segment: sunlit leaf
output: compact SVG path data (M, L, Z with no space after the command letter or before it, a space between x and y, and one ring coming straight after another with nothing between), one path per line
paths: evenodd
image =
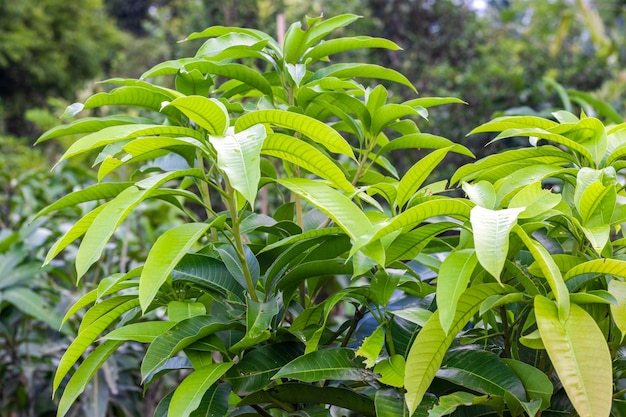
M233 366L234 362L227 362L225 363L215 363L201 368L194 371L183 379L174 392L168 408L168 414L183 417L188 417L199 405L206 391L227 371Z
M440 320L443 331L447 333L454 319L458 300L467 287L471 276L478 262L476 252L472 249L466 249L451 252L443 262L439 270L436 295Z
M355 351L345 348L335 348L331 349L320 350L309 353L294 360L282 367L280 371L274 375L272 379L285 378L297 379L306 382L314 382L328 379L331 380L361 380L365 375L365 369L358 362L355 358Z

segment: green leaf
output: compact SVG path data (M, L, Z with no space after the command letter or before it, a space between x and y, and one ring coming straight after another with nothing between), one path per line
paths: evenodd
M448 230L455 229L459 227L458 223L448 222L434 222L422 226L409 232L399 234L392 242L386 250L386 259L388 265L397 260L410 260L417 256L431 241L436 236Z
M508 254L509 244L509 234L512 229L517 223L517 217L525 208L516 208L497 210L491 210L476 205L471 211L470 218L470 222L472 225L476 254L481 265L493 276L500 282L500 275L503 269Z
M209 139L211 143L215 148L217 152L217 165L224 172L233 188L241 193L253 208L256 197L261 174L260 167L260 153L266 134L265 126L257 125L249 128L238 133L233 133L229 132L226 136L210 136Z
M195 243L204 235L211 225L204 223L186 223L168 230L159 237L154 244L148 255L140 278L139 289L139 298L142 309L144 313L152 302L161 286L166 280L176 265Z
M191 96L179 97L172 101L166 104L166 106L172 106L178 109L191 120L206 130L210 135L219 136L223 136L230 124L228 112L222 103L216 99L199 96Z
M308 81L311 82L329 76L335 77L340 79L353 78L371 78L392 81L406 86L415 92L417 91L411 82L402 74L394 70L381 66L373 64L353 63L339 64L329 65L315 72Z
M472 130L468 135L484 132L497 132L509 129L516 129L533 128L548 129L552 127L558 126L558 123L547 119L533 116L506 116L502 117L496 118Z
M243 338L229 349L235 353L241 350L258 344L270 338L270 334L271 322L279 311L278 305L275 298L263 303L248 299L246 302L247 306L246 311L246 332Z
M462 183L462 188L472 202L481 207L492 210L496 208L497 196L493 184L487 181L482 180L472 184L465 182Z
M229 406L229 396L231 393L231 388L229 384L220 383L216 383L206 391L197 409L190 414L190 417L200 417L223 416L227 414Z
M377 380L387 385L400 388L404 386L405 360L402 355L394 355L377 363L374 369L374 373L381 375Z
M284 36L284 59L286 63L295 64L299 62L303 52L307 49L307 32L303 31L301 22L296 22L291 24Z
M439 403L429 411L428 417L439 417L451 414L460 406L470 406L476 403L478 396L467 392L454 392L456 393L444 395L439 398Z
M35 144L41 143L50 139L59 137L99 131L105 128L113 126L129 124L150 124L154 122L150 119L123 115L111 115L113 116L95 117L87 117L76 120L68 124L57 126L47 131L38 138Z
M116 196L134 183L129 182L124 182L120 183L104 183L94 184L83 189L68 194L62 197L38 212L34 219L38 218L51 212L59 210L63 208L77 205L83 202L111 198Z
M450 381L457 385L485 394L505 397L511 395L522 401L526 399L526 393L522 382L514 372L496 355L490 352L469 347L460 347L449 350L444 358L443 365L437 373L437 377ZM511 405L516 404L512 401Z
M85 389L89 382L104 363L117 349L123 343L119 341L107 341L100 345L84 360L70 379L65 387L57 408L57 417L62 417L66 415L77 398Z
M614 296L617 301L617 305L611 305L610 307L613 320L617 328L620 330L621 336L620 342L623 342L626 331L626 282L613 279L611 279L608 284L608 290L610 294Z
M243 296L244 288L236 281L222 262L214 258L200 254L187 254L179 261L171 272L173 281L182 281L202 287L210 291L217 291L223 298L228 298L229 294L233 294L243 300Z
M55 330L61 329L62 320L48 300L38 294L29 288L21 287L14 287L0 291L0 302L8 302L25 314L30 316L46 324ZM63 327L63 333L68 334L70 329Z
M263 345L248 351L243 357L226 375L227 380L233 385L233 390L239 394L253 392L264 388L270 384L272 376L282 367L291 361L302 355L303 351L302 345L294 342L279 342L270 344Z
M354 350L344 348L334 348L332 349L320 350L309 353L294 360L282 367L280 371L273 376L272 379L285 378L297 379L306 382L315 382L323 380L361 380L365 375L365 369L356 362Z
M536 400L540 400L540 409L544 410L550 406L552 394L554 389L549 377L539 369L526 363L514 359L502 358L501 360L516 373L524 386L528 399L532 401Z
M373 333L364 339L360 347L357 349L356 354L357 355L365 358L364 362L367 368L371 368L375 365L378 358L383 347L385 340L385 335L383 330L380 326L375 329Z
M309 202L327 215L352 238L354 239L368 232L371 227L370 221L360 208L345 196L332 188L320 182L299 178L284 178L276 181L281 185L300 196Z
M273 387L266 391L260 391L247 396L237 404L237 408L249 405L272 403L276 401L283 403L324 404L329 404L353 411L356 415L368 417L374 417L374 403L368 396L358 393L348 388L327 386L322 387L313 385L292 382L288 382Z
M466 289L472 274L478 262L476 252L472 249L464 249L451 252L443 261L439 270L437 281L437 289L436 296L441 326L446 334L449 330L455 317L458 300Z
M432 152L414 164L401 179L398 187L397 196L397 201L398 207L403 207L404 205L422 185L435 168L443 159L451 149L450 147L447 148L439 149Z
M187 376L178 386L174 392L168 408L168 413L174 416L187 417L195 410L197 409L206 391L234 365L233 361L225 363L215 363L196 370Z
M139 300L135 299L123 303L95 321L88 327L81 331L67 349L58 364L53 383L53 391L56 392L64 377L87 349L108 326L116 320L124 313L140 305Z
M535 314L540 334L549 356L563 386L578 414L588 416L606 416L610 414L612 399L612 366L610 353L603 334L591 316L575 304L571 304L569 315L562 319L556 306L553 302L542 296L535 296Z
M295 164L318 176L331 182L339 188L349 193L354 193L354 186L347 180L345 175L341 169L326 155L313 146L297 138L282 134L274 133L268 135L263 143L262 154L276 157Z
M315 44L334 31L350 24L360 18L360 16L353 14L341 14L313 24L309 23L310 27L307 32L307 40L305 49Z
M334 54L361 48L379 48L391 50L398 50L402 49L398 45L391 41L383 38L377 38L366 36L358 36L354 37L350 37L334 39L323 41L318 45L311 48L306 52L302 58L303 63L308 61L314 62Z
M352 149L346 140L334 129L326 124L308 116L288 111L270 109L272 110L260 110L248 113L240 117L235 124L235 131L239 132L257 124L263 123L281 127L299 132L325 147L332 152L346 155L353 159L355 159Z
M416 106L427 108L447 104L467 104L466 102L460 99L453 97L421 97L404 102L405 105Z
M104 340L129 341L135 341L141 343L149 343L153 342L155 338L165 333L176 324L176 322L168 321L151 321L145 322L131 323L113 330L104 336Z
M470 205L462 199L445 199L428 200L410 208L399 215L382 224L380 227L364 236L360 237L355 243L351 251L351 255L368 244L398 230L405 228L411 228L418 225L428 218L440 216L448 216L460 219L465 222L470 216Z
M521 227L516 226L513 230L521 239L533 256L545 278L546 278L555 298L559 309L560 317L563 319L568 318L570 305L569 298L569 292L562 275L555 261L546 249L540 244L528 236L528 235Z
M177 323L167 332L157 337L149 346L141 365L142 380L144 380L151 374L158 369L177 353L194 342L204 338L211 334L234 327L236 323L222 321L210 316L196 316Z
M413 107L401 104L386 104L376 109L373 114L370 129L370 133L375 137L392 123L401 118L412 115L419 115L418 111L413 108Z
M83 109L88 109L112 105L120 105L135 106L147 109L156 112L160 112L163 101L171 101L180 94L173 90L168 90L146 83L142 85L128 86L117 88L107 93L99 93L95 94L85 101Z
M460 298L455 316L450 330L446 335L441 326L438 312L434 313L419 333L412 345L407 357L405 375L406 401L410 414L414 413L424 396L442 362L445 353L458 333L467 323L478 310L483 300L490 296L501 293L509 292L509 290L497 284L480 284L467 289Z
M518 217L524 219L538 216L553 208L561 202L561 195L553 193L550 190L542 189L540 182L535 182L521 189L510 201L508 207L513 208L525 207L524 211Z
M450 151L471 157L475 157L470 150L463 146L455 143L446 138L422 132L405 135L390 141L381 148L377 153L382 154L395 150L402 149L437 149L451 147Z
M206 307L203 303L197 302L182 301L178 301L174 300L169 302L167 308L167 312L168 318L172 321L176 322L193 317L199 315L206 315Z

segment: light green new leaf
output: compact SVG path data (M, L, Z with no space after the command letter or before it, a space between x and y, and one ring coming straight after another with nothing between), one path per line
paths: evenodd
M227 111L224 105L216 99L193 95L191 96L180 97L166 104L166 106L172 106L178 109L190 119L198 125L207 130L210 135L217 136L223 136L230 124L230 119Z
M355 239L363 235L369 231L371 227L370 221L363 211L348 198L334 189L320 182L307 179L297 178L284 178L276 181L281 185L300 196L316 207L327 215L352 238Z
M170 320L176 322L193 317L199 315L206 315L206 307L203 303L197 302L182 301L178 301L174 300L169 302L167 308L167 315Z
M533 128L548 129L555 126L558 126L558 123L544 118L533 116L506 116L494 119L472 130L468 135L484 132L494 132L503 131L509 129L516 129Z
M310 59L312 63L314 62L334 54L351 50L363 48L379 48L391 50L398 50L402 49L398 45L391 41L383 38L377 38L366 36L357 36L355 37L349 37L327 40L329 41L323 41L318 45L313 47L306 52L302 58L303 63Z
M186 223L168 230L158 238L149 253L142 271L139 284L139 299L144 313L152 302L161 286L166 280L176 265L188 251L200 238L209 228L211 224L201 223Z
M346 140L334 129L328 125L311 117L301 114L288 111L270 109L272 110L261 110L248 113L240 117L235 124L235 131L239 132L257 124L268 124L294 130L301 133L325 147L332 152L346 155L353 159L355 159L352 149Z
M141 343L151 343L157 337L165 333L176 324L176 322L166 321L151 321L147 322L141 322L128 324L122 327L115 329L104 336L104 340L129 341L135 341Z
M64 353L58 364L53 383L53 390L55 393L65 376L86 350L108 326L120 317L124 313L140 305L139 300L135 299L126 302L120 305L95 321L87 328L80 332Z
M404 357L396 354L377 363L373 372L381 376L377 379L384 384L400 388L404 386L404 381L405 367L406 365Z
M476 252L472 249L464 249L451 252L442 263L439 272L437 280L437 289L436 296L440 322L443 330L447 334L454 319L458 301L462 294L466 289L470 278L478 262Z
M447 104L467 104L466 102L458 98L452 97L421 97L404 102L403 104L413 106L418 106L426 108Z
M623 341L626 334L626 282L613 279L611 279L608 284L608 290L610 294L614 296L617 301L617 305L611 305L610 307L613 320L615 324L620 331L621 335L620 341Z
M129 124L151 124L155 121L145 118L135 117L124 115L111 115L113 116L95 117L85 117L64 125L57 126L47 131L38 138L35 145L53 138L93 132L99 131L105 128L113 126Z
M420 160L411 167L402 178L398 186L397 197L397 203L398 207L403 207L404 205L422 185L435 168L443 159L451 149L451 147L440 149L438 149L432 152Z
M364 339L360 347L357 349L356 354L357 355L365 358L364 362L367 368L370 368L374 366L379 356L384 344L385 339L385 335L383 330L380 326L375 329L373 333Z
M626 261L614 259L597 259L589 261L577 265L572 268L565 274L564 278L566 281L576 276L584 274L604 274L618 276L626 279Z
M450 140L440 136L420 132L405 135L390 141L381 148L378 152L381 155L390 151L401 149L437 149L451 147L450 151L465 155L473 158L474 156L470 150L463 146L455 143Z
M575 304L570 305L570 313L565 319L561 319L557 306L553 302L542 296L535 296L535 314L540 334L551 361L568 396L579 415L592 417L596 416L603 417L609 416L611 410L612 396L612 366L610 353L603 334L592 317L584 310Z
M314 24L309 20L309 28L307 32L306 45L307 49L324 38L336 30L349 25L361 17L354 14L342 14L337 16L332 17L325 20L319 21L315 17L316 23Z
M268 135L263 143L262 154L276 157L291 162L320 177L330 181L339 188L349 193L354 193L354 187L346 178L342 170L326 155L310 144L291 136L277 133L273 133Z
M372 115L372 120L370 128L370 133L375 137L384 129L397 120L410 115L419 115L419 112L413 108L413 107L401 104L385 104L383 106L376 108Z
M142 380L144 380L164 364L177 353L191 344L214 333L231 328L236 327L238 323L221 321L211 316L195 316L177 323L166 332L158 336L150 345L147 350L141 365Z
M404 384L407 392L405 396L407 405L411 415L417 409L441 364L445 353L458 333L467 323L478 310L483 300L492 295L509 292L509 289L498 284L480 284L467 289L460 298L458 304L454 320L447 335L442 329L438 312L434 313L418 334L407 356Z
M67 194L41 210L37 213L34 219L36 219L48 213L62 209L62 208L74 206L87 201L106 199L114 197L133 184L132 182L123 182L119 183L104 183L94 184L83 189Z
M525 207L524 211L520 213L519 218L531 218L540 215L553 208L561 201L561 196L541 187L541 182L537 181L525 187L512 197L508 206L510 208Z
M428 412L428 417L442 417L453 413L460 406L469 406L473 405L477 399L476 395L466 392L454 392L456 393L441 396L439 399L439 403Z
M287 378L297 379L306 382L315 382L325 380L360 380L364 378L366 372L363 366L359 366L353 350L346 348L334 348L332 349L318 350L304 355L292 361L286 365L272 377L272 379Z
M400 229L417 226L425 220L432 217L443 216L449 216L465 221L469 219L470 213L470 203L460 199L449 199L445 199L429 200L412 207L384 224L377 229L359 238L355 243L351 251L351 255L370 243Z
M398 83L406 86L415 92L417 91L412 83L402 74L394 70L381 66L373 64L353 63L346 63L344 64L336 64L327 66L315 72L308 81L314 81L328 76L332 76L338 78L369 78L386 80Z
M478 206L492 210L496 208L497 196L493 184L487 181L482 180L472 184L465 182L462 183L462 188L468 198Z
M564 279L556 263L548 251L539 243L533 239L519 226L515 226L513 230L520 238L530 252L537 263L544 277L548 282L558 306L561 319L565 319L569 316L570 302L570 295Z
M57 408L57 417L64 417L70 409L74 402L84 390L89 382L104 363L117 349L123 342L119 341L106 341L100 345L84 360L70 379L65 387Z
M199 405L206 391L234 365L233 361L225 363L215 363L205 367L196 370L187 376L177 387L171 399L168 410L169 415L180 417L188 417Z
M507 257L509 245L509 234L512 229L517 223L517 216L526 208L517 208L498 210L492 210L478 206L471 209L470 222L472 225L476 254L481 265L493 276L500 282L500 275L504 266Z
M209 139L211 143L217 151L217 162L218 166L227 176L231 186L236 190L254 207L254 202L256 198L259 183L261 175L260 164L260 153L266 134L265 126L260 125L256 125L237 133L230 132L225 136L210 136Z

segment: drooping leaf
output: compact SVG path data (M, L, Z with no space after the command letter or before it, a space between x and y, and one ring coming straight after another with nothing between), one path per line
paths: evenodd
M497 210L487 209L476 205L471 211L470 220L472 227L477 258L481 265L493 276L500 282L500 275L503 269L508 254L509 242L509 233L517 223L517 216L526 208L516 208Z
M254 203L257 193L261 175L260 166L260 153L266 134L265 126L260 125L256 125L236 133L229 133L224 136L210 136L209 139L211 143L215 148L217 152L217 163L219 168L225 173L232 187L236 190L254 207Z
M570 305L569 315L562 319L555 303L542 296L535 296L535 314L542 340L561 382L571 401L579 415L594 416L606 416L610 414L612 398L612 367L610 353L602 332L589 314L575 304Z
M187 376L178 386L174 392L168 408L168 414L183 417L188 417L199 405L206 391L229 369L235 364L232 362L215 363L196 370Z
M417 409L442 362L445 353L458 333L478 310L483 300L492 295L508 292L507 288L496 284L480 284L467 289L459 300L455 317L447 335L442 329L438 312L434 313L418 334L407 356L405 375L406 403L411 414Z
M457 304L460 297L467 287L470 278L478 262L476 252L472 249L465 249L451 252L443 262L439 270L437 281L437 290L436 295L440 321L443 330L446 334L451 326L455 316Z

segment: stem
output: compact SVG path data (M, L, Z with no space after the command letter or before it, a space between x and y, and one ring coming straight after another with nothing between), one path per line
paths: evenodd
M205 210L208 218L214 215L210 197L210 191L207 182L200 180L198 186L202 200L205 206ZM201 150L197 149L196 152L196 156L198 167L203 172L205 172L204 161ZM211 230L211 241L217 241L217 232L214 227Z
M232 232L235 243L235 250L242 266L243 272L251 299L256 302L259 301L246 258L242 238L240 232L240 220L237 212L235 191L231 186L227 178L224 177L227 191L228 203L232 221Z
M508 319L506 309L503 304L500 308L500 313L502 325L502 329L504 344L504 354L506 358L511 358L511 347L509 330Z
M341 344L341 347L346 347L359 322L364 316L367 310L367 306L363 305L362 307L355 312L351 325L347 332L345 337Z

